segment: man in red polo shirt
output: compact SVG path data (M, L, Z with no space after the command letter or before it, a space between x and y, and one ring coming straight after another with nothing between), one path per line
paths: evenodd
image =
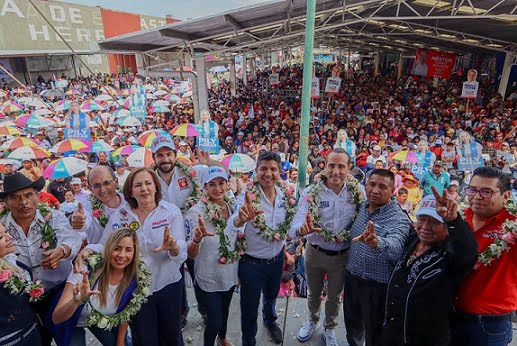
M456 303L456 312L453 327L453 333L451 345L474 346L506 346L512 339L512 314L517 308L517 244L514 237L503 236L503 223L508 220L515 221L517 217L513 215L505 208L505 204L511 195L511 188L510 177L498 169L491 167L482 167L475 170L469 186L466 190L470 207L465 212L466 221L474 232L476 240L479 246L478 253L478 260L473 270L460 286ZM509 249L502 252L499 258L490 254L494 252L498 252L496 240L501 238L508 240L507 245ZM488 253L489 246L492 251Z

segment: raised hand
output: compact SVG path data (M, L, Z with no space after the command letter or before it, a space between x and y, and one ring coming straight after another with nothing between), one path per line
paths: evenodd
M314 227L313 220L313 219L309 212L306 217L306 222L299 228L298 233L300 236L304 236L315 232L318 233L322 231L322 230L323 229Z
M245 202L241 207L238 212L238 216L239 222L242 225L247 222L252 220L259 215L264 213L264 211L262 210L258 210L254 207L252 202L250 193L247 190L245 193Z
M202 150L198 148L197 151L198 162L199 164L203 164L208 166L210 161L210 157L207 151Z
M432 191L434 196L436 200L436 211L442 218L446 222L450 222L456 219L458 212L458 202L452 197L448 193L446 189L443 190L443 193L440 197L440 195L434 186L432 186Z
M165 225L162 245L154 249L153 252L158 253L162 251L167 251L171 253L171 255L176 256L179 252L179 247L176 241L175 237L170 235L170 231L168 226L166 226Z
M85 218L84 208L81 202L80 203L79 201L77 210L74 212L71 218L71 224L73 229L77 230L81 230L83 229L86 222L86 216Z
M377 248L378 244L378 238L376 233L375 228L374 222L370 220L368 223L367 228L364 230L362 234L352 239L353 242L358 242L360 241L366 243L369 247L374 249Z
M46 251L41 254L45 257L41 262L41 264L44 268L52 270L56 269L59 264L59 262L64 256L63 249L60 247L50 250Z
M201 242L204 237L211 236L209 237L214 236L214 233L208 232L206 228L205 224L201 216L198 216L198 226L195 230L195 233L193 237L193 241L198 244Z
M88 278L87 272L82 272L83 278L82 282L79 283L74 286L73 291L73 298L75 302L80 303L81 303L88 299L92 296L97 295L99 295L101 292L97 290L91 290L90 284Z
M93 253L91 250L84 248L78 255L73 263L73 269L74 273L79 273L83 272L83 264L86 259Z

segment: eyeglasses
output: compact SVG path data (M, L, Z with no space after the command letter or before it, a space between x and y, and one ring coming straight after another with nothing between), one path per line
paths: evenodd
M466 194L470 196L474 196L478 193L483 198L491 198L495 192L499 191L501 190L493 190L489 188L484 188L478 189L470 186L466 188Z
M92 185L92 189L95 190L99 190L103 187L108 189L113 182L113 180L108 180L101 183L97 183Z

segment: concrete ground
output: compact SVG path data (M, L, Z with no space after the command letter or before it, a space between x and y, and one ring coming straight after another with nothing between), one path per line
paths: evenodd
M285 327L285 331L284 346L298 345L315 346L324 345L322 336L323 328L318 329L307 343L300 343L296 338L299 329L306 320L308 316L308 310L305 298L289 298L288 304L286 298L277 298L277 304L278 322L281 329L283 328L283 322L287 312L287 319ZM190 307L190 312L188 318L188 323L183 333L185 345L196 346L203 346L203 323L200 315L197 311L197 304L193 293L193 289L187 289L187 293ZM230 316L228 324L228 338L236 346L241 344L240 339L240 313L239 294L235 292L230 309ZM259 317L257 339L257 345L262 346L270 346L274 345L268 335L267 331L263 326L261 322L261 312L259 312ZM336 334L340 345L348 345L345 339L345 329L341 310L337 325ZM87 346L99 346L101 345L88 331L87 336ZM513 324L514 336L512 343L508 346L517 346L517 321ZM322 303L322 312L324 307Z

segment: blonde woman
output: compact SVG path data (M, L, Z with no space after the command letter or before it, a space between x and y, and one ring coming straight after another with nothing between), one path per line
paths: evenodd
M74 101L70 103L70 107L65 117L65 128L81 129L88 128L90 119L88 115L80 110L80 106L78 102Z
M38 323L38 318L29 300L35 300L30 294L13 294L10 285L13 279L19 278L21 283L30 283L30 276L28 268L21 263L16 261L16 247L13 242L13 237L7 233L3 224L0 224L0 332L0 345L10 345L29 346L41 344L41 340ZM42 288L37 292L43 294Z
M433 167L434 163L436 159L436 155L428 149L428 145L426 140L420 140L418 143L418 147L416 153L417 156L419 160L418 165L422 166L426 168L429 167Z
M59 346L64 345L86 345L85 338L85 326L89 329L103 345L124 345L128 322L124 321L111 330L102 329L105 325L101 321L104 316L106 322L110 316L116 318L128 305L132 303L131 298L141 292L145 282L140 276L139 247L138 239L135 232L127 228L121 228L111 234L104 248L103 256L93 255L86 260L82 273L71 273L67 281L66 285L52 316L52 321L56 323L54 337Z

